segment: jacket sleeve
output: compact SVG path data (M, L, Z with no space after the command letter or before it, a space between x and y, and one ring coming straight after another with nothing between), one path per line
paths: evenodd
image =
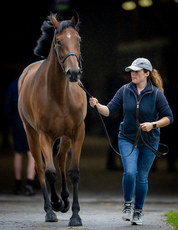
M158 91L158 92L156 100L156 106L159 113L159 117L161 118L166 117L170 120L170 124L173 123L174 117L173 119L173 114L168 102L164 94L159 90Z
M123 96L124 86L122 86L116 93L112 99L107 105L108 109L109 109L110 115L111 116L116 112L122 109L123 100Z

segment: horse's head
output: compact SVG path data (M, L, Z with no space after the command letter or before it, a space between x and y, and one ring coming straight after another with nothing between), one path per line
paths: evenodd
M55 29L54 38L54 45L57 57L62 69L65 73L68 78L71 82L76 82L80 79L82 72L81 60L80 47L80 43L81 39L76 29L79 22L78 14L77 17L77 21L74 16L73 16L71 20L64 21L60 22L59 23L53 15L51 17L51 21Z

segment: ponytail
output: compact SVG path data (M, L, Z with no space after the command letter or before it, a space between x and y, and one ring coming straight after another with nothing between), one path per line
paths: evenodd
M162 79L160 75L156 69L153 69L151 73L150 71L150 79L153 85L154 85L158 88L164 93L163 84L163 83Z

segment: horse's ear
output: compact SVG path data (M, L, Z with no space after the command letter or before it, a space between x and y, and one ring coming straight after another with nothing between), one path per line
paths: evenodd
M51 22L56 30L57 30L60 25L60 21L59 23L54 16L55 15L51 15L50 18L51 18Z
M79 16L77 12L75 11L74 10L74 15L73 15L71 20L77 27L79 24Z

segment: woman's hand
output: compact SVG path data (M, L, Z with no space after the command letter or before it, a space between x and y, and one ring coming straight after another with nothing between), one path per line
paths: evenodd
M94 108L98 103L98 99L93 97L92 96L89 100L89 102L90 106Z
M97 98L91 97L89 100L89 102L90 106L94 108L96 106L99 113L102 114L102 115L107 117L108 115L109 117L109 110L107 106L105 105L103 105L99 103Z
M170 121L168 117L165 117L161 118L162 119L156 121L156 127L159 128L164 127L170 124ZM153 123L151 122L147 122L140 124L142 130L148 132L152 130L153 128Z
M153 123L151 122L147 122L140 124L141 129L146 132L150 132L153 128Z

